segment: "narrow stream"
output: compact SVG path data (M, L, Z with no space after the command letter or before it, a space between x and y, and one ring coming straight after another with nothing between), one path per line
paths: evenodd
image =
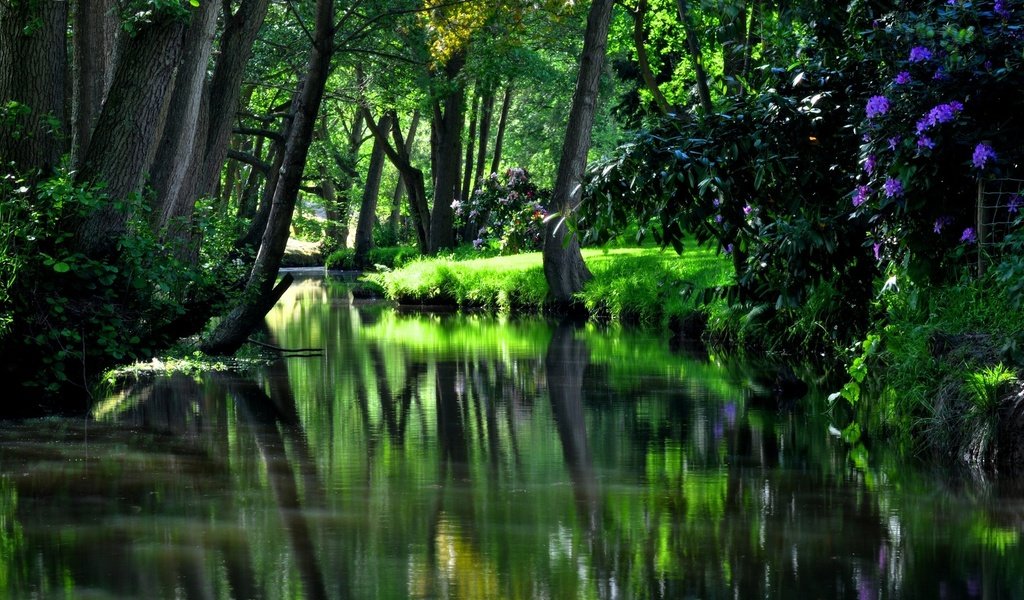
M322 348L324 352L283 360L249 375L176 375L137 382L96 403L92 418L5 422L0 432L0 596L15 598L550 598L1024 598L1024 481L992 479L930 465L879 447L853 450L828 432L829 417L816 390L798 404L760 368L678 349L650 334L520 319L404 312L352 298L348 286L329 279L301 277L268 318L268 340L288 348Z

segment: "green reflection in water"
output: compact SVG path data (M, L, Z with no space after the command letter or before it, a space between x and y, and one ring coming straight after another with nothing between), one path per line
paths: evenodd
M404 314L353 300L344 285L304 281L284 299L268 319L270 339L285 347L321 347L323 355L280 361L250 378L213 373L199 381L181 375L137 383L121 392L124 402L97 422L54 420L16 424L0 430L0 574L11 597L46 596L230 598L511 598L848 597L1020 597L1024 574L1019 541L1024 512L1021 487L1017 482L966 479L941 471L923 471L879 447L857 467L843 442L827 435L828 416L793 408L766 395L751 369L672 352L657 337L517 319L497 321L477 316Z

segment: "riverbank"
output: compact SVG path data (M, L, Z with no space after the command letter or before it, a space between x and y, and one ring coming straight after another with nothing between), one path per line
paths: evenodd
M731 284L733 275L731 260L711 249L695 247L678 256L674 251L651 248L584 249L584 258L594 277L580 296L580 305L593 320L616 321L671 329L678 333L700 321L706 323L710 316L709 307L700 301L704 291ZM528 253L518 255L462 260L449 257L416 260L396 270L367 275L366 279L380 286L387 298L400 304L445 306L515 312L543 312L549 309L541 253Z
M836 423L852 446L871 438L899 439L909 451L930 451L941 457L951 456L968 465L997 469L1024 464L1024 395L1020 367L1024 344L1024 317L990 279L975 281L967 279L954 286L920 289L906 282L879 295L874 324L863 343L848 351L849 344L821 326L820 315L831 302L826 285L800 309L783 310L730 308L723 299L704 304L704 295L732 282L733 270L728 257L705 248L690 248L681 256L653 248L584 250L584 258L594 277L579 298L590 319L636 323L737 350L788 357L831 357L834 363L849 364L850 382L833 398ZM547 292L539 253L459 261L452 257L417 260L399 269L367 276L389 299L400 304L433 305L515 312L544 312Z

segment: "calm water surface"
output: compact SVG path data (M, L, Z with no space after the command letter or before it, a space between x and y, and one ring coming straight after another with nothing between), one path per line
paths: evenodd
M670 349L664 340L635 333L574 327L533 320L405 313L352 299L344 284L301 278L268 318L270 340L285 347L323 349L321 354L284 360L251 375L175 376L137 383L97 403L91 419L5 423L0 430L0 597L145 598L1024 598L1024 488L1019 481L993 480L919 465L877 446L852 448L828 434L829 416L772 393L773 377L751 367Z

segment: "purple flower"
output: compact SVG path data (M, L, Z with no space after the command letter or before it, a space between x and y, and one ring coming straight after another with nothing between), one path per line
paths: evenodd
M897 85L905 85L911 82L912 80L910 73L906 71L903 71L898 73L894 79L894 83Z
M916 127L917 133L921 133L936 125L949 122L955 119L958 114L963 110L963 104L958 101L950 101L952 102L937 105L931 109L928 113L917 122Z
M752 213L753 209L749 204L746 204L743 209L744 215L748 216Z
M920 136L917 141L917 145L919 148L934 149L935 145L934 141L930 137L926 136Z
M938 81L942 81L947 79L948 77L943 67L939 66L936 70L933 76L933 80Z
M973 244L977 242L977 237L974 229L968 226L963 232L960 239L961 242L967 244Z
M887 198L895 198L903 195L904 189L901 180L890 177L886 179L883 188L883 190Z
M725 245L724 252L727 254L731 254L734 250L734 245L732 243Z
M713 206L714 208L718 208L719 207L721 203L720 199L717 198L713 200Z
M877 163L875 155L871 154L865 160L863 167L864 171L869 175L873 173Z
M977 144L974 150L972 160L974 167L981 169L985 168L987 161L996 159L996 154L989 144L982 142Z
M864 133L862 136L862 141L865 143L870 143L871 139L871 137L868 133Z
M873 253L876 261L881 261L881 251L882 243L873 243Z
M911 49L908 60L912 63L931 60L932 54L928 48L921 46L916 46Z
M994 12L1004 19L1008 19L1011 15L1010 10L1005 6L1005 2L1002 0L995 0L994 7Z
M854 207L858 207L865 203L873 191L871 188L865 185L861 185L856 188L852 202Z
M1019 209L1019 205L1021 201L1021 195L1014 195L1011 199L1008 205L1008 212L1011 214L1016 214Z
M890 150L895 150L900 141L900 137L896 136L888 138L888 146Z
M714 219L716 223L720 224L723 222L723 218L722 215L718 214L720 215L716 215Z
M952 218L948 216L941 216L936 219L934 225L934 230L933 228L935 234L940 234L943 228L948 225L952 223Z
M885 96L877 95L870 98L869 99L866 106L866 115L868 119L885 114L889 111L890 105L889 101Z

